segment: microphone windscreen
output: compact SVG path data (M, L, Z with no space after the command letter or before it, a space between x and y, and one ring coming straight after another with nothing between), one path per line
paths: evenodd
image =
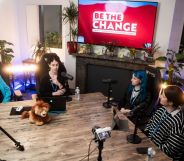
M73 76L64 72L61 72L61 76L70 80L73 80Z

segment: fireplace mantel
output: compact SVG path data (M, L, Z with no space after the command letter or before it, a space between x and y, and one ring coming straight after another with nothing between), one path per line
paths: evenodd
M129 58L123 58L123 59L115 57L112 57L104 55L98 55L90 54L92 55L82 54L74 54L75 57L76 55L76 86L79 86L81 91L81 93L86 93L88 92L87 88L88 90L88 66L92 65L100 67L104 67L110 69L110 68L127 71L127 70L131 72L128 73L130 73L135 70L146 70L151 64L147 62L140 60L132 60ZM130 79L128 76L127 79Z

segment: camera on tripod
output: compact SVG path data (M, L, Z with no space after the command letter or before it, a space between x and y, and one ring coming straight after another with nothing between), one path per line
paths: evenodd
M92 133L94 134L96 142L97 141L105 141L105 139L109 138L111 135L111 127L99 128L101 127L96 126L92 128Z

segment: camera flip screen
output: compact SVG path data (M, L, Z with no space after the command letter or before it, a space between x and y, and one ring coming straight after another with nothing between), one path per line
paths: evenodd
M99 139L99 140L103 140L110 137L109 133L106 131L102 132L97 134Z

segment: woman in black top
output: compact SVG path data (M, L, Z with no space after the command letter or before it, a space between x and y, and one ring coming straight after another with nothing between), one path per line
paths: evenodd
M134 123L136 123L139 128L144 128L144 127L147 122L147 118L146 112L147 114L148 109L151 99L150 94L147 90L147 73L144 71L140 70L138 71L134 71L132 76L131 83L128 88L125 95L120 101L118 106L118 110L115 110L117 111L113 113L115 114L114 119L115 122L121 120L125 119L125 116L129 116L127 117Z
M162 89L159 96L162 107L159 108L153 116L150 121L147 125L145 131L150 139L163 151L170 157L173 158L174 161L183 160L184 150L184 112L181 106L184 102L184 96L183 92L179 87L174 85L169 85L166 89Z
M39 87L39 96L42 97L59 96L64 95L66 91L65 85L65 81L58 72L59 66L61 63L61 62L59 58L56 54L53 54L53 55L47 58L47 62L49 67L49 72L45 74L43 78L41 79Z

